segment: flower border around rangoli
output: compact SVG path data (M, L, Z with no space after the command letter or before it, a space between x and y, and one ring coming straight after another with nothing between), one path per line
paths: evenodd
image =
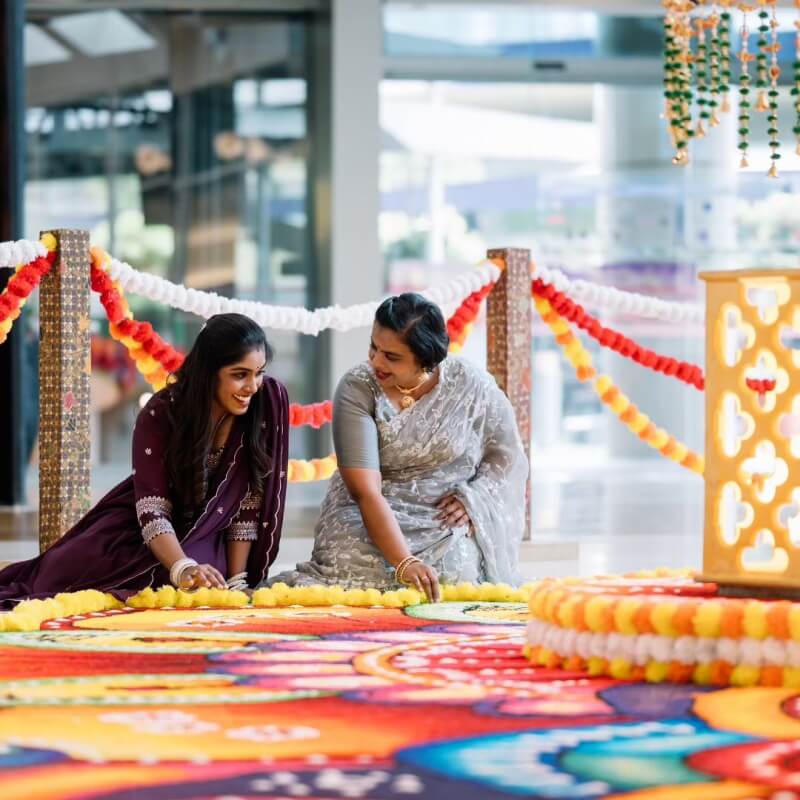
M526 654L534 664L584 671L591 675L606 675L619 679L711 685L800 687L800 602L720 597L715 584L697 582L690 571L661 570L608 578L548 579L534 587L529 600L531 618L528 624Z

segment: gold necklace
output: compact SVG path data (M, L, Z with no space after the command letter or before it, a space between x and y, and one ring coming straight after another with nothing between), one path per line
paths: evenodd
M411 408L417 401L412 395L412 393L419 389L428 379L431 373L423 372L423 374L417 385L409 389L405 389L398 384L395 385L397 390L403 395L400 401L400 407L404 410Z

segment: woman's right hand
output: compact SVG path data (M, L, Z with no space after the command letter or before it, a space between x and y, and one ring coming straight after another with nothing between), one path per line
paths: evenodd
M201 588L218 588L223 589L227 588L226 582L222 575L216 568L209 564L200 564L187 567L182 572L180 576L180 589L189 590Z
M403 571L403 581L412 588L416 588L421 593L425 594L430 602L439 602L440 598L440 589L437 571L420 561L415 561L408 565Z

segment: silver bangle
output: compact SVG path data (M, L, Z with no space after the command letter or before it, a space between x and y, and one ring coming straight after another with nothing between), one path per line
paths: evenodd
M170 568L170 582L176 587L180 587L180 580L183 573L187 568L191 567L198 566L198 561L187 557L176 560Z
M226 585L229 590L241 590L249 588L247 581L247 572L244 571L232 576L226 581Z

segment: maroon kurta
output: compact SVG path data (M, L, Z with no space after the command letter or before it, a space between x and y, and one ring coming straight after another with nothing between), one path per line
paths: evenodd
M226 540L232 538L254 538L248 562L248 582L252 587L264 579L278 552L285 502L288 456L288 396L284 386L268 376L253 401L264 403L262 436L273 465L263 482L263 494L255 500L249 489L251 476L242 418L236 417L217 467L210 476L205 504L199 513L188 515L179 510L167 479L166 448L171 433L167 407L170 397L168 388L154 395L137 418L133 438L133 474L115 487L48 551L32 560L10 565L0 572L0 607L7 608L24 599L48 597L61 592L95 589L110 592L122 599L146 587L170 584L168 572L158 561L144 541L174 530L187 556L216 567L223 575L227 575Z

